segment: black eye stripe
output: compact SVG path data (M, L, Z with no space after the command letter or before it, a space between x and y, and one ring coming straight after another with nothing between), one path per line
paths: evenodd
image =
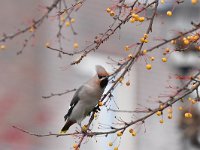
M98 75L98 78L101 79L107 76L104 76Z

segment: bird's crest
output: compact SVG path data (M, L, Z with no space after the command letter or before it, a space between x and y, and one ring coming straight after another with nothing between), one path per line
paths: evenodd
M105 68L99 65L96 65L96 71L99 76L105 76L103 77L109 76L109 75L105 69Z

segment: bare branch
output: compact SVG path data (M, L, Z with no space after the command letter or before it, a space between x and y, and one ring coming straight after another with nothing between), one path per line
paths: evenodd
M70 93L76 91L78 89L71 89L73 90L68 90L64 92L58 93L52 93L48 96L43 96L41 97L45 99L50 98L56 96L62 96L62 95Z

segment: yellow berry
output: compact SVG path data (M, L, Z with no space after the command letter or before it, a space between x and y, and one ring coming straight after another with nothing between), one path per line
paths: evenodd
M191 102L193 103L191 104L196 104L197 102L197 101L193 99Z
M101 101L99 101L98 104L99 106L103 106L103 102Z
M146 67L147 71L148 70L152 69L152 65L151 64L147 64Z
M191 40L192 36L187 36L187 39L190 40Z
M139 19L139 15L133 13L132 15L133 19L134 17L137 22Z
M132 133L132 136L136 136L137 134L134 130Z
M67 21L65 24L66 27L69 27L70 26L70 22Z
M192 118L192 114L188 112L189 113L185 113L185 116L184 114L185 118Z
M70 22L73 23L75 22L75 19L73 18L71 18Z
M133 129L129 129L129 133L132 133L134 130Z
M78 48L79 47L78 43L75 42L73 45L74 48Z
M198 3L198 0L191 0L191 3L194 5Z
M110 13L112 11L110 10L112 9L108 8L106 9L107 13Z
M163 124L164 122L164 120L162 119L160 119L160 123Z
M162 112L161 111L157 111L156 114L157 116L161 116L162 114Z
M188 45L190 43L189 40L185 40L183 41L185 45Z
M144 43L148 43L148 40L146 39L145 38Z
M110 147L114 145L112 144L114 143L110 142L108 144Z
M148 52L147 51L146 49L142 51L143 56L144 55Z
M172 113L169 113L168 115L168 119L172 119Z
M143 22L145 19L145 17L139 17L138 21L139 19L139 22Z
M167 11L167 16L172 16L172 11Z
M162 60L163 62L167 62L167 58L163 57Z
M117 137L118 135L119 137L123 135L123 133L121 131L117 133Z
M75 150L78 146L79 145L75 143L74 145L73 143L73 147Z
M129 21L132 23L134 23L136 21L135 18L131 17Z
M145 38L140 38L140 40L143 44L145 40Z
M150 57L150 60L153 61L155 60L155 57Z
M128 45L124 47L124 50L127 51L130 49Z
M114 11L110 11L110 16L114 16L115 14L115 12Z
M118 147L115 147L114 150L118 150Z
M191 101L193 99L190 97L188 97L188 101Z
M199 39L199 35L195 35L194 37L193 35L193 40L196 41Z
M165 2L165 0L161 0L161 4L164 4Z

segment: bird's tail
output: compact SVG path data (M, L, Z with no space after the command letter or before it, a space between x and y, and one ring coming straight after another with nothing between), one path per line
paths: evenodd
M75 121L67 120L63 128L61 129L60 134L62 134L66 133L70 126L74 124L75 123L77 123Z

